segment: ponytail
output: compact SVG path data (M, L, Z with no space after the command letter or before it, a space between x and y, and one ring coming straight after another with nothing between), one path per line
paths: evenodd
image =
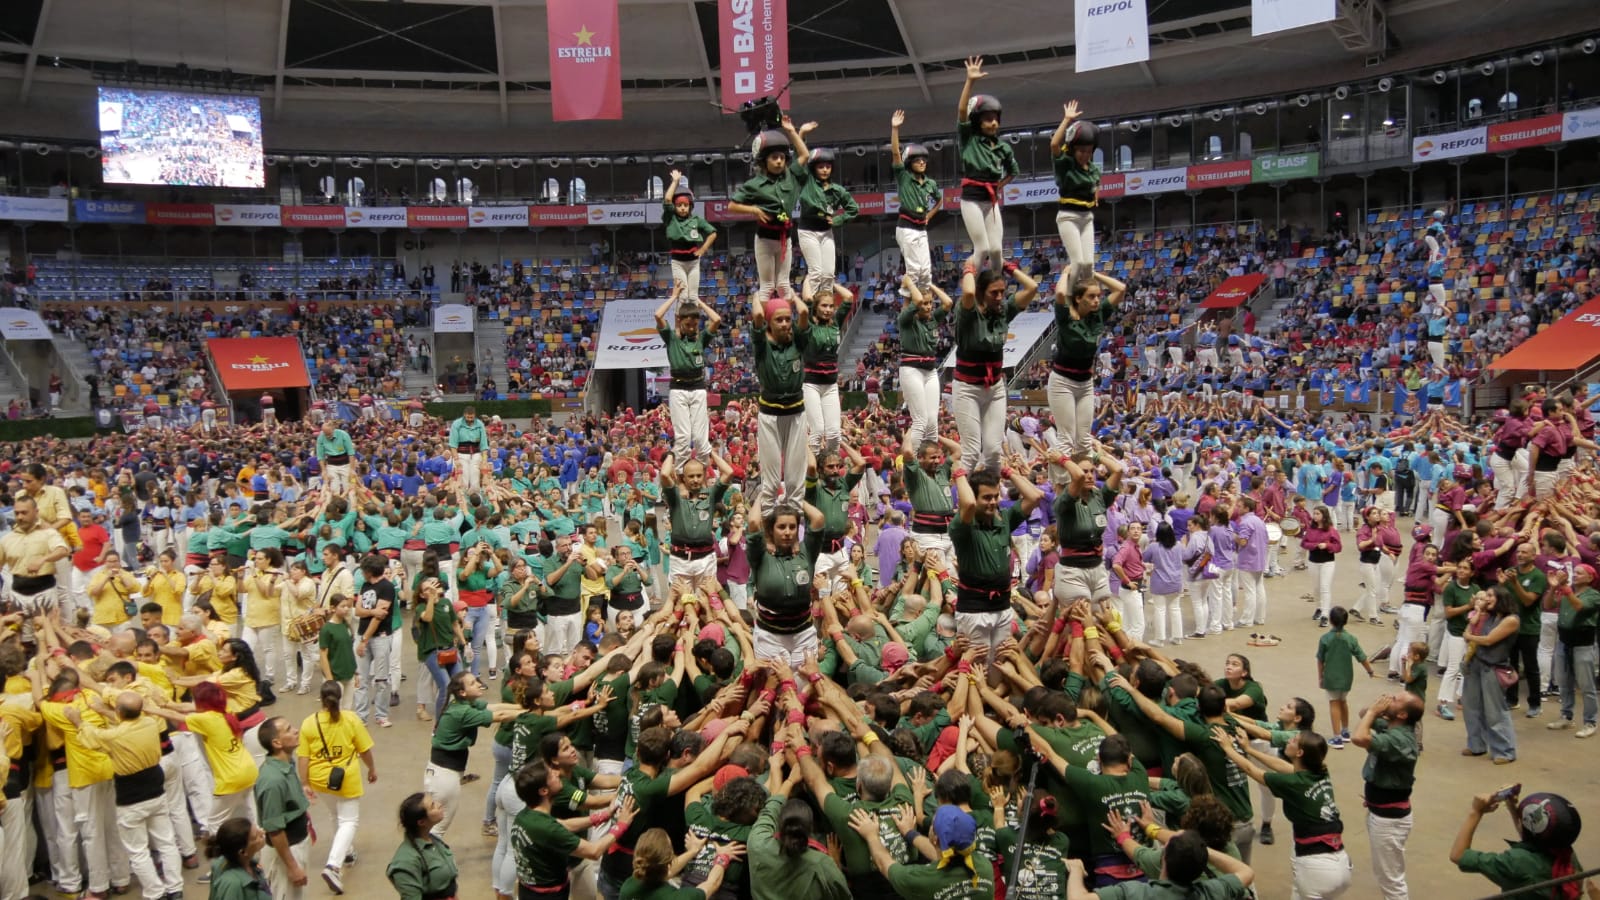
M325 681L320 688L319 697L322 708L328 715L329 723L340 723L341 710L340 706L343 690L339 682L335 681Z

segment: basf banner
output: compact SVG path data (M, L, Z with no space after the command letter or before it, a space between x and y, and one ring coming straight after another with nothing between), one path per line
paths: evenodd
M1333 21L1337 14L1337 0L1252 0L1252 37Z
M789 79L787 0L718 0L721 102L728 111L737 110L744 102L780 94L787 86ZM778 97L780 104L787 105L785 93Z
M1562 141L1569 141L1600 136L1600 107L1568 112L1563 116Z
M525 206L494 206L490 207L474 207L469 210L469 228L484 228L527 227L529 223L529 208Z
M213 207L215 225L219 227L278 227L282 225L282 213L283 207L271 205L220 204ZM342 215L338 224L342 225Z
M1487 130L1487 151L1492 152L1503 152L1553 143L1562 140L1563 117L1557 113L1534 118L1491 124Z
M1002 365L1008 369L1020 363L1029 350L1042 338L1046 331L1054 322L1054 312L1025 312L1020 314L1009 324ZM952 348L943 364L946 369L955 366L955 352Z
M474 333L476 326L476 313L472 306L461 304L442 304L433 309L433 329L435 333Z
M637 300L616 300L605 302L601 327L597 340L596 353L592 367L597 370L611 369L661 368L668 365L667 351L654 321L654 313L661 301L652 299ZM1043 313L1048 318L1054 314Z
M69 202L66 198L40 198L9 196L0 196L0 220L65 222L68 218Z
M74 219L83 223L120 224L146 224L145 203L137 201L114 201L76 200L74 204Z
M1256 182L1314 177L1320 173L1320 155L1317 151L1297 154L1275 154L1257 157L1253 161L1252 180Z
M1125 193L1130 196L1155 194L1187 189L1188 183L1188 167L1176 167L1127 174L1125 181Z
M1075 66L1078 73L1149 60L1149 39L1146 0L1075 0Z
M1487 145L1487 129L1484 125L1473 128L1413 138L1413 162L1424 162L1471 156L1485 152Z

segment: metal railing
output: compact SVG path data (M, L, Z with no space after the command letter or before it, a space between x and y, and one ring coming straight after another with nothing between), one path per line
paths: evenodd
M0 363L13 381L21 389L23 396L30 404L34 403L34 395L30 380L15 360L2 340L0 343Z
M1600 875L1600 868L1594 868L1583 871L1502 892L1482 898L1482 900L1502 900L1515 897L1546 897L1551 896L1549 892L1551 888L1577 881L1583 880Z

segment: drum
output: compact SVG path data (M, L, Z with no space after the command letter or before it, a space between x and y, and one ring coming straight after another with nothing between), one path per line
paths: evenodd
M325 612L320 607L293 619L284 627L285 635L290 641L301 643L316 640L325 621Z
M1290 517L1286 517L1278 523L1284 536L1289 537L1295 537L1302 531L1302 525L1298 519Z
M1266 523L1266 533L1270 544L1277 544L1284 537L1284 530L1276 523Z

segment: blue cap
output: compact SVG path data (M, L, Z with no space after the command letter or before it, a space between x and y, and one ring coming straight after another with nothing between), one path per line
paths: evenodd
M953 805L942 805L935 813L932 823L932 831L943 849L965 849L973 844L976 834L976 824L973 816Z

